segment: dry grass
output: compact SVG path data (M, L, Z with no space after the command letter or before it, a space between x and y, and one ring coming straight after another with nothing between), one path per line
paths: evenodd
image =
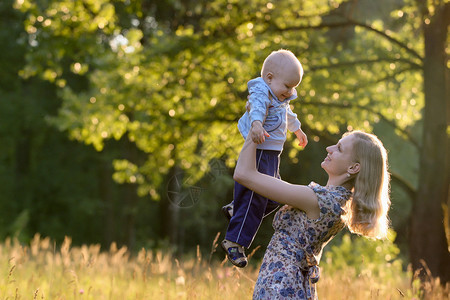
M46 238L36 235L28 247L21 245L16 241L6 240L0 247L1 276L0 281L0 299L150 299L154 300L165 299L251 299L253 288L257 275L257 269L250 267L240 270L225 262L209 262L211 255L206 259L198 250L196 257L179 261L173 258L170 253L154 252L143 249L135 256L131 257L126 248L117 248L114 243L108 251L100 251L100 245L72 247L70 238L66 238L60 248ZM320 299L418 299L418 290L411 287L407 272L399 274L396 281L384 282L383 278L368 275L358 276L349 271L344 274L322 275L318 288ZM430 299L445 299L443 292L435 283L429 286ZM213 244L212 252L217 246L217 238Z

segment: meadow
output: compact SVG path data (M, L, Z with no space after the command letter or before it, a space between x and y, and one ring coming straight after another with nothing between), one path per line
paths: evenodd
M109 250L102 250L99 245L87 245L72 248L71 239L67 237L61 245L57 245L48 238L42 238L37 234L29 245L24 245L15 240L7 239L0 246L1 275L0 280L0 299L149 299L153 300L192 299L251 299L253 288L257 275L259 262L254 262L244 269L235 268L225 260L212 259L217 247L218 235L212 245L210 253L202 254L198 248L196 254L178 260L168 251L152 251L144 249L132 256L126 247L119 248L113 243ZM359 268L336 262L355 244L344 238L343 246L335 247L322 261L322 274L318 286L319 300L334 299L448 299L448 290L442 289L436 280L427 284L425 288L426 294L420 291L418 279L411 282L411 271L403 270L397 260L392 260L389 256L392 248L383 248L378 245L375 252L383 253L385 261L381 263L367 257L367 267Z

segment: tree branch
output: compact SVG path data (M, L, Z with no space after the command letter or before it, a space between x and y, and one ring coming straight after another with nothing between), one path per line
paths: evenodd
M281 28L272 22L270 27L272 27L279 31L286 31L303 30L318 29L335 28L352 26L354 27L358 26L374 32L390 41L404 49L422 62L423 62L423 59L417 52L410 48L404 43L396 39L385 32L374 28L367 24L358 22L347 18L345 22L322 23L318 25L294 26Z
M402 62L408 64L409 64L415 68L421 70L422 66L415 63L406 59L396 59L382 58L378 58L380 59L375 59L359 60L344 62L334 64L317 66L313 66L312 65L311 70L327 69L332 68L336 68L345 67L362 64L371 64L381 62Z
M352 25L362 27L378 34L395 44L396 44L417 58L423 63L423 57L418 53L409 47L404 43L392 37L385 32L374 28L369 25L364 23L360 23L354 20L348 20L349 24Z
M383 82L388 81L391 79L395 79L395 75L396 76L405 72L407 72L413 70L413 68L406 68L404 69L400 69L396 72L392 74L389 74L383 77L377 79L373 81L368 81L363 84L362 81L359 81L358 86L354 86L351 88L346 88L336 89L336 91L341 93L348 92L355 92L362 89L363 88L370 87L376 84Z
M333 107L341 109L345 109L354 108L367 111L370 113L375 115L385 122L401 132L408 140L410 142L415 146L418 151L420 151L421 147L417 141L406 131L403 129L399 128L395 122L386 118L383 114L374 110L367 106L361 106L363 105L348 103L350 104L336 103L328 103L317 101L304 101L301 105L322 106Z
M405 179L395 172L390 171L392 181L399 185L403 190L405 190L412 201L413 202L415 201L417 193L417 189L413 187L410 183L405 180Z

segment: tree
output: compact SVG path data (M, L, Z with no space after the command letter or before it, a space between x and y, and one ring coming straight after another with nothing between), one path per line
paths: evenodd
M391 105L385 113L370 106L370 114L376 113L393 124L404 137L417 147L420 154L419 183L413 201L413 209L411 217L410 242L410 256L414 271L419 269L422 279L426 278L424 268L429 268L432 275L440 278L443 283L450 282L450 253L449 249L450 241L446 239L445 226L450 226L450 224L444 224L444 210L449 194L449 138L448 133L449 115L448 66L448 57L446 53L448 30L450 18L450 4L445 1L405 1L405 5L392 11L391 16L398 21L380 23L376 21L371 24L360 18L362 12L352 4L360 2L360 8L364 5L364 1L353 1L344 6L343 13L333 16L338 19L325 20L314 28L328 27L332 29L350 27L365 34L368 38L358 40L366 43L371 40L370 35L373 34L380 39L379 43L370 44L370 47L387 46L388 52L384 50L374 53L368 48L366 62L341 57L337 66L345 62L361 66L368 63L373 65L385 61L391 69L398 70L376 81L388 84L404 82L415 76L423 78L424 105L422 122L423 126L421 139L419 143L402 121L405 116L399 116L401 107L393 110ZM400 84L399 87L404 86L413 90L412 96L407 92L399 97L398 105L408 99L410 104L416 103L417 85ZM408 35L421 37L414 45L408 42ZM397 115L393 120L389 118L389 109ZM291 27L283 30L298 30L303 28ZM407 72L412 73L407 78L401 74ZM351 12L358 9L358 18ZM405 29L406 35L399 31L399 27ZM337 65L333 64L326 67L328 69ZM353 55L359 51L354 47ZM304 30L309 26L303 26Z
M350 101L350 104L340 104L310 103L314 105L337 107L356 106L370 114L374 114L395 126L401 136L417 147L420 157L418 185L415 191L410 191L414 196L410 232L410 255L413 269L420 271L421 278L426 279L424 268L428 268L433 276L440 277L442 283L450 282L450 253L449 249L450 241L446 239L445 227L450 225L444 223L444 210L449 194L449 140L448 131L449 117L448 64L447 45L448 29L450 18L450 4L445 1L405 1L404 5L393 9L391 13L392 20L376 20L371 23L369 17L361 10L369 4L364 1L351 1L346 3L317 25L286 26L282 27L275 23L271 25L281 31L329 28L334 34L342 28L353 28L352 34L362 33L367 37L359 39L355 36L351 37L354 46L348 45L344 48L358 58L351 58L341 55L336 64L332 62L318 68L328 70L352 64L357 68L372 65L367 83L377 88L370 95L369 103L376 101L376 95L382 87L376 83L386 84L390 89L397 85L401 90L396 100L391 98L389 105L386 109L372 105L368 107L362 101ZM410 132L413 127L403 120L417 120L416 117L409 118L403 113L410 108L408 104L413 105L424 96L421 137ZM389 67L384 70L393 69L391 73L377 70L377 65ZM379 95L383 97L396 94L386 90ZM365 79L363 68L354 73L364 75L358 80ZM419 91L420 77L423 81L422 96ZM409 80L418 80L412 84L404 84ZM414 44L407 42L419 36ZM369 88L360 82L361 90ZM402 106L392 107L393 102ZM404 182L399 178L393 177L398 182ZM364 95L360 95L361 99L365 99ZM367 52L358 54L362 50Z
M120 226L115 226L111 219L121 220L120 213L114 204L120 196L119 192L124 189L112 180L112 166L109 157L115 150L113 146L100 153L77 142L69 140L66 133L60 131L47 120L56 115L62 101L57 95L61 82L49 80L47 76L53 72L42 70L42 77L34 76L16 76L26 74L27 59L41 59L46 56L35 57L33 52L37 45L32 36L33 27L26 27L30 32L24 31L24 23L27 19L26 15L13 8L14 0L0 2L0 39L4 45L0 61L2 72L0 76L0 133L2 145L0 152L1 165L0 176L2 183L0 190L0 201L1 221L0 239L8 236L17 238L22 242L28 242L36 232L50 237L58 242L63 240L65 235L71 236L75 243L103 243L108 245L113 241L122 242L124 238ZM78 91L87 83L83 78L72 73L64 79ZM60 44L64 48L68 44Z
M418 190L400 174L393 174L394 182L400 183L416 196L411 229L411 259L415 268L419 268L419 260L423 258L433 274L446 283L449 279L448 260L443 232L441 203L445 203L448 192L448 156L447 116L448 94L444 78L448 78L445 49L448 24L448 3L444 1L328 1L236 1L168 1L174 9L166 15L178 16L174 22L156 17L155 12L165 7L144 2L102 1L49 1L47 6L40 6L31 1L23 1L19 8L28 14L27 28L31 42L37 45L28 55L28 64L22 76L41 75L60 87L63 103L53 124L73 138L102 150L108 140L114 139L130 143L137 148L138 156L118 156L114 163L116 182L138 185L138 195L168 201L167 187L173 176L173 170L181 170L181 176L195 182L208 173L210 161L215 158L223 159L229 167L233 166L241 140L233 123L241 113L246 95L246 80L258 76L261 62L275 48L289 48L300 57L306 72L298 93L303 100L292 103L302 115L302 122L312 140L333 139L343 131L355 128L371 130L380 122L391 125L399 136L417 149L421 158ZM78 89L66 80L74 74L84 77L88 83L86 89ZM292 148L288 156L295 158L300 149ZM444 174L432 184L432 174ZM433 195L433 201L425 205L426 195ZM430 215L436 216L433 223L428 220ZM421 238L434 245L429 247Z
M449 228L450 224L444 224L444 208L449 198L450 163L449 134L448 129L450 116L449 111L450 107L448 56L446 52L448 45L448 29L450 22L450 3L446 1L435 1L431 4L427 1L417 1L422 22L424 46L423 70L425 103L423 114L423 133L420 154L420 167L419 184L411 218L411 236L410 241L411 261L415 270L422 270L422 277L426 276L423 267L429 268L433 276L438 276L444 284L450 281L450 240L446 240L445 227Z

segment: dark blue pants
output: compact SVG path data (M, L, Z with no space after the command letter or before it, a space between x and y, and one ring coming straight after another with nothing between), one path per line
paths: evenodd
M277 209L280 204L262 196L248 189L235 181L233 207L233 216L230 221L225 238L247 248L250 246L262 222L263 218ZM280 179L279 172L279 159L281 151L265 150L261 150L257 149L256 156L256 163L258 171L273 177Z

